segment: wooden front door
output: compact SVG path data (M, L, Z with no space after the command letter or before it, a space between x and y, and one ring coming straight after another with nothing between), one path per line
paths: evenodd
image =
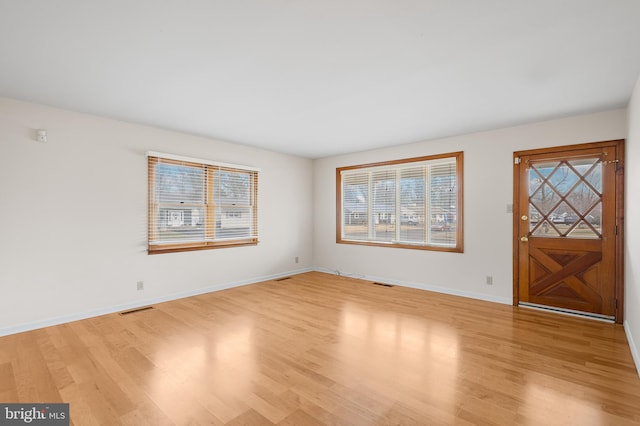
M623 140L573 146L518 152L514 154L514 303L585 313L622 322L622 230Z

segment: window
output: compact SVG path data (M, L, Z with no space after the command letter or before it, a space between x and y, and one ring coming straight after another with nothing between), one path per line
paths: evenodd
M337 220L336 241L342 243L459 252L463 252L462 199L462 180L463 152L346 167L336 169L337 189Z
M149 205L149 222L148 253L156 253L207 249L243 245L253 245L258 244L257 210L258 170L254 168L218 163L166 154L148 152Z

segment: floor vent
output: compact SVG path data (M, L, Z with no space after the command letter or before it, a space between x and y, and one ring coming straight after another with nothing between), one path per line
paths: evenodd
M130 310L121 312L120 311L119 315L126 315L143 311L155 309L154 308L153 306L146 306L148 307L143 307Z
M290 275L289 277L284 277L276 279L273 280L275 281L283 281L291 279Z
M387 287L393 287L393 285L384 283L377 282L373 282L374 285L377 285Z

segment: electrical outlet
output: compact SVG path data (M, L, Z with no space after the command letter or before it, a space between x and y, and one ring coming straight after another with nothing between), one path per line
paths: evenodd
M493 285L493 276L489 275L487 276L486 277L486 284L489 285Z
M295 263L298 264L299 262L299 258L297 255L295 258Z
M137 281L137 290L139 291L144 290L144 281Z

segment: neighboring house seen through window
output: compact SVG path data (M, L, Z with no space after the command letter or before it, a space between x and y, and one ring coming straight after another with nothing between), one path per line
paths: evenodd
M148 249L149 253L154 253L205 249L243 245L252 245L258 243L257 207L258 170L250 167L231 165L166 154L150 152L148 156L149 184L149 228Z
M462 180L463 152L346 167L336 169L337 189L337 224L336 239L338 243L357 244L459 252L463 252L462 206Z

